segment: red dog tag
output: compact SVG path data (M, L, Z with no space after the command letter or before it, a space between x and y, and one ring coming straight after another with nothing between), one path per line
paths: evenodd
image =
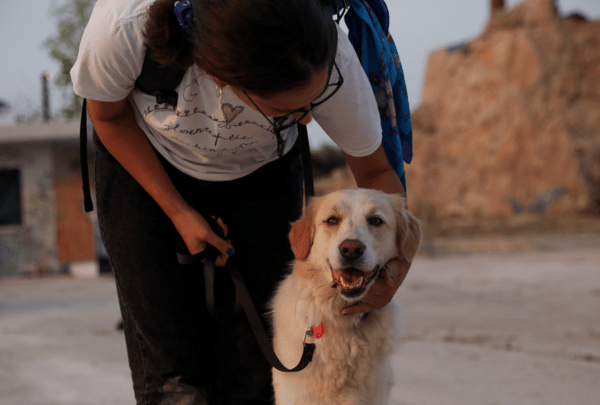
M321 338L323 336L324 330L322 323L321 322L318 326L314 326L313 329L314 337L317 339Z

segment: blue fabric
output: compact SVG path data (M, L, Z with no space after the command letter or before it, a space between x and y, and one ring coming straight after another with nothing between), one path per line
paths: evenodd
M387 156L399 177L404 181L404 162L410 163L412 159L412 129L408 96L404 75L399 56L394 42L389 32L389 13L385 4L384 0L348 0L350 8L344 19L349 30L349 38L355 49L372 86L377 102L381 118L383 134L383 145Z

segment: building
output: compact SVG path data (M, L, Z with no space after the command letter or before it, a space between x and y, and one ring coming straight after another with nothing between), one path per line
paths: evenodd
M26 125L0 127L0 277L12 275L29 275L64 272L69 270L75 274L97 274L99 270L98 251L102 250L97 240L95 214L85 213L83 206L82 183L80 171L79 143L79 122L70 123ZM88 160L92 168L93 145L88 141Z

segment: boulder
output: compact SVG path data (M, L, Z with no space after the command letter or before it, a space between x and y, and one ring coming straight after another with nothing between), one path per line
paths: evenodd
M433 52L429 58L424 85L422 104L413 112L414 162L406 168L409 193L409 208L415 211L433 211L437 219L455 219L467 221L507 219L517 214L515 207L527 207L540 200L540 195L556 195L537 211L553 215L600 209L600 21L589 21L584 18L560 18L552 0L527 0L513 8L496 10L481 35L467 43Z

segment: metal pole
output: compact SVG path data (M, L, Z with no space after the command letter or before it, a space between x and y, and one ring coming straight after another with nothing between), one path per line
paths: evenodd
M50 122L51 120L50 104L48 82L52 80L53 76L52 72L47 71L42 74L42 113L44 122Z

